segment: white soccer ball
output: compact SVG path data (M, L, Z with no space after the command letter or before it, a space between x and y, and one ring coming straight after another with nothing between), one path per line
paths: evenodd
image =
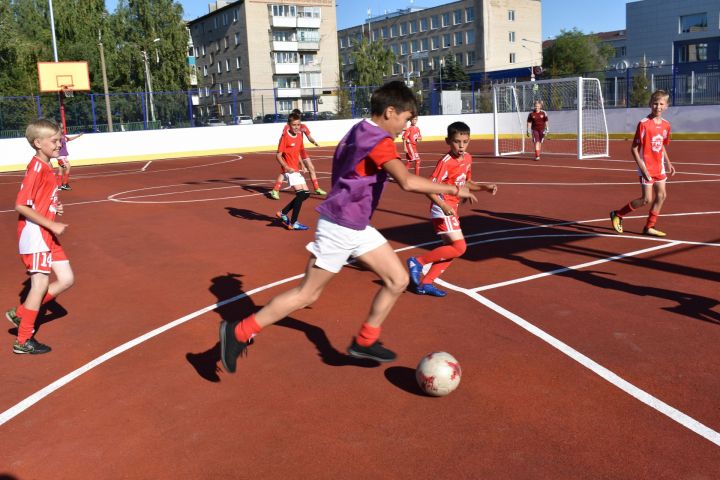
M426 393L432 396L446 396L457 388L460 382L462 374L460 364L453 356L446 352L433 352L424 356L419 363L416 369L416 379L421 389Z

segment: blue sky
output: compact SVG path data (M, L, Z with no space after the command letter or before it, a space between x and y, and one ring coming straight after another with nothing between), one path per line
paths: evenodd
M574 26L585 33L625 29L625 6L628 0L542 0L542 39L553 38L559 34L562 29L571 30ZM367 18L367 10L371 10L373 16L409 7L431 7L450 2L442 0L380 0L337 0L337 22L340 29L360 24ZM208 13L208 4L211 0L181 0L185 12L184 19L190 20ZM106 0L106 4L109 11L113 11L117 2L113 0Z

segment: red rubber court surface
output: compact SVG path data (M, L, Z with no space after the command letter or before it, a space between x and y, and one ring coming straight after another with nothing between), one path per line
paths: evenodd
M15 330L6 322L0 370L0 478L30 479L127 478L233 478L244 479L331 478L456 479L509 478L716 479L720 470L720 164L718 143L673 141L668 150L679 173L672 178L658 228L669 233L665 240L641 236L647 207L625 219L625 235L614 234L607 215L640 194L628 141L611 143L612 158L580 161L571 157L493 158L489 142L473 141L475 180L498 183L498 195L479 194L480 203L460 207L468 250L443 276L439 286L451 292L443 299L403 293L384 326L382 340L400 356L396 362L382 365L350 358L344 352L364 318L378 285L374 274L352 265L342 270L318 302L260 333L232 376L219 369L218 322L243 317L298 281L309 256L304 248L315 232L286 231L273 221L274 213L292 198L286 191L277 202L264 197L278 171L273 152L73 168L72 191L61 193L69 227L62 241L77 277L74 287L49 306L37 327L37 339L53 347L51 354L31 357L11 353ZM389 184L373 220L403 260L438 246L428 218L428 199ZM16 215L12 210L21 175L0 175L0 255L2 311L17 304L27 287L16 250ZM458 358L464 373L459 389L445 398L425 397L414 383L414 368L425 353L444 350ZM441 141L420 144L424 174L429 175L446 147ZM324 188L329 188L331 147L310 149ZM315 227L318 196L306 201L299 220Z

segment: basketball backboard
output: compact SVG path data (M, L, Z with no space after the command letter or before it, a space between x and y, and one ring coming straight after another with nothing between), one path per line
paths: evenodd
M89 91L90 87L88 63L83 61L77 62L37 62L40 92L59 92L65 89L77 91Z

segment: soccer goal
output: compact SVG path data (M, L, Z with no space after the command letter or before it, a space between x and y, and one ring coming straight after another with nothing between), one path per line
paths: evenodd
M609 156L609 140L603 100L599 79L578 77L573 78L533 81L493 85L493 103L494 147L496 156L529 154L534 156L534 146L531 138L527 137L527 116L533 109L536 100L543 100L543 109L548 115L548 133L543 143L542 150L544 154L554 154L577 155L579 159Z

